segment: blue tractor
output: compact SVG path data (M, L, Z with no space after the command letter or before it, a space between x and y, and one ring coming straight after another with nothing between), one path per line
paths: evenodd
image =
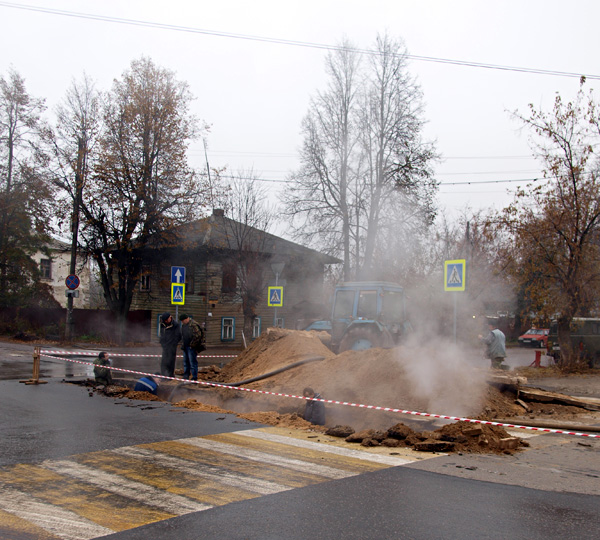
M363 282L348 282L336 287L334 297L331 320L331 345L334 351L341 352L348 350L363 350L375 347L391 348L397 345L402 337L411 329L406 313L406 306L404 288L394 283L371 281Z

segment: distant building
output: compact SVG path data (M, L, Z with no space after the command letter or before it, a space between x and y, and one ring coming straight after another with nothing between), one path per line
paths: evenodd
M177 230L174 245L167 246L147 247L141 252L143 260L142 276L130 308L152 310L152 339L156 340L159 315L167 311L173 315L185 313L206 326L208 346L225 345L240 346L256 338L269 327L275 326L295 328L309 317L324 317L327 313L311 313L308 306L323 306L323 284L326 265L342 262L335 258L227 218L222 210L215 210L212 216L196 221ZM172 267L185 267L184 305L172 304ZM258 302L251 330L243 335L244 321L244 297L249 290L256 294ZM283 305L278 307L269 306L269 287L275 286L276 276L273 269L273 262L283 266L277 276L277 285L283 287ZM272 300L277 300L279 290L271 290Z
M34 254L33 258L36 262L40 270L41 280L50 286L55 300L63 307L67 307L66 287L65 280L69 276L71 253L70 244L54 239L47 245L48 253L40 251ZM80 286L75 290L79 291L79 297L74 298L73 308L90 308L95 307L93 299L96 295L95 291L97 287L92 280L91 264L88 262L84 264L77 264L76 274L80 281Z

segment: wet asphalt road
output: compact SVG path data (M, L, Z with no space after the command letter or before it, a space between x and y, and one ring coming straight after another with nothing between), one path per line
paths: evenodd
M560 435L544 435L530 438L531 449L513 456L450 455L343 479L330 481L188 514L105 537L124 540L147 539L296 539L317 538L326 540L408 538L497 539L600 538L600 443L596 440L584 440ZM168 404L148 402L133 405L114 399L90 394L84 387L60 382L91 375L90 368L52 359L42 360L41 378L50 380L47 385L22 385L16 380L30 377L33 346L9 343L0 345L0 408L1 412L0 467L64 457L82 453L257 427L232 416L174 410ZM127 357L127 367L144 371L160 360L150 357L133 361ZM155 347L143 352L159 355L160 349Z
M584 476L573 474L577 463L555 462L556 452L550 452L546 463L536 469L524 458L518 463L510 456L443 456L425 461L303 487L188 514L106 536L122 540L147 539L159 540L212 539L298 539L317 538L326 540L399 538L422 539L441 538L464 539L509 538L513 539L592 538L600 526L600 496L569 492L569 480L580 484ZM166 403L142 402L131 407L122 400L95 395L90 397L87 388L54 380L45 385L27 386L14 381L0 381L1 432L0 445L1 469L14 464L36 463L83 453L258 427L229 415L175 411ZM546 435L535 439L540 441L535 451L543 453L549 450L548 444L563 446L563 454L569 442L550 438ZM528 476L541 482L539 490L510 484L517 477ZM599 446L580 448L594 454L597 462ZM592 490L600 483L597 477L588 479ZM544 481L542 471L549 475Z

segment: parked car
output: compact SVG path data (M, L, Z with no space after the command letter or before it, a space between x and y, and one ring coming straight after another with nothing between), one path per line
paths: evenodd
M549 331L549 329L544 329L530 328L525 334L521 335L518 339L520 346L524 347L528 346L536 348L544 348L547 346Z

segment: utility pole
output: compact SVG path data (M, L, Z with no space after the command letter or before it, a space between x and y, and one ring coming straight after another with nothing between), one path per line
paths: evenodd
M84 149L84 144L82 138L78 137L78 148L77 165L75 177L76 184L75 195L73 203L72 225L71 229L72 235L70 263L69 275L75 275L76 267L79 220L79 211L82 199L83 183ZM74 332L73 307L73 290L67 297L67 315L65 333L65 339L70 342L73 338Z

